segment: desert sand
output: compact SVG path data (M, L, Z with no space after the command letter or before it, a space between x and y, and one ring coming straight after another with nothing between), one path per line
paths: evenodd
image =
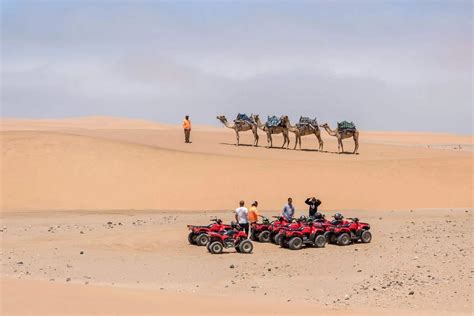
M363 315L467 315L473 312L472 289L472 195L473 157L472 136L427 133L361 131L359 155L337 154L337 141L323 132L324 151L318 153L316 137L303 137L303 151L266 149L266 136L260 131L260 147L234 146L234 131L214 126L194 126L191 144L184 144L181 127L136 120L96 117L92 118L45 120L2 119L0 132L1 160L1 312L6 315L123 314L131 315L218 314L288 315L292 314ZM259 201L261 210L266 216L279 213L288 196L293 196L298 215L307 213L303 199L314 194L322 200L321 210L329 216L338 210L347 217L356 216L372 224L374 242L343 247L328 245L323 249L285 250L271 244L254 244L254 254L242 255L229 250L223 255L210 255L204 248L188 245L186 224L207 224L210 216L217 216L228 222L233 219L232 210L240 199ZM252 133L242 133L241 143L252 144ZM345 150L353 150L353 140L345 140ZM283 142L278 135L273 141L277 146ZM289 134L293 146L295 135Z

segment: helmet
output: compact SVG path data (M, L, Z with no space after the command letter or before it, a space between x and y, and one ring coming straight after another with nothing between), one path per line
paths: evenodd
M335 219L338 220L342 220L344 218L342 214L338 213L337 212L334 216Z
M218 224L222 224L222 220L221 219L217 219L216 222Z
M322 213L316 212L314 216L314 218L319 220L322 219L323 219L323 217Z
M306 221L307 218L305 217L307 216L301 215L299 219L299 221Z

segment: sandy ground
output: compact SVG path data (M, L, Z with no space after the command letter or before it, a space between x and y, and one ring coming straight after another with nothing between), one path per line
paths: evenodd
M195 126L191 144L184 144L182 132L178 127L120 119L78 119L35 121L3 120L0 133L1 155L1 312L6 315L127 314L218 314L288 315L292 314L365 315L434 315L473 314L472 281L474 270L472 264L472 181L473 169L472 136L398 132L361 132L360 155L338 155L335 139L324 134L325 152L317 152L316 137L304 137L302 151L233 146L235 137L232 131L221 128ZM330 245L323 249L285 250L271 244L256 244L253 255L241 255L230 251L218 256L208 254L205 248L187 245L185 224L206 224L212 214L230 222L236 201L258 199L266 215L278 213L287 196L295 198L298 215L307 212L301 199L315 194L323 200L322 210L329 215L340 209L347 217L356 216L372 224L374 239L372 243L341 247ZM241 142L252 143L251 134L242 134ZM353 144L347 139L346 150L352 150ZM265 135L261 134L260 145L266 145ZM277 137L273 143L281 144L281 138Z
M31 130L30 121L3 121L0 137L2 156L2 197L0 202L1 212L68 210L122 210L126 209L169 210L226 210L235 208L236 201L258 199L263 210L280 210L289 195L293 197L298 209L305 208L301 201L308 196L318 195L325 209L405 209L467 207L472 206L472 188L473 152L467 149L472 147L472 137L434 134L429 137L425 134L361 132L360 155L338 155L336 140L323 132L326 152L316 152L317 142L315 137L304 137L302 151L233 146L235 139L233 131L224 128L196 127L192 136L193 144L183 144L183 132L178 128L148 123L139 130L140 122L118 123L113 120L113 129L97 128L99 118L95 118L89 123L81 118L82 129L77 129L78 121L71 122L71 129L65 129L66 121L42 123L40 131ZM412 140L403 146L390 144L405 138L424 140L414 146ZM252 141L251 133L243 133L241 142L249 145ZM451 141L449 149L427 147L446 143L447 139ZM346 140L346 150L353 150L353 141ZM260 145L266 145L266 136L261 133ZM278 135L274 142L281 145L282 141ZM123 129L116 129L122 123ZM457 149L460 143L463 150Z

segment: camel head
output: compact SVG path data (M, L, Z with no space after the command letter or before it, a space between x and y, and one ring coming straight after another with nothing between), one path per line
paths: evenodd
M280 118L283 123L286 124L284 123L289 122L289 117L286 115L282 115Z
M224 115L220 115L220 116L215 117L222 122L223 122L227 121L226 117Z
M251 115L251 116L255 122L258 122L259 120L259 115L258 114L255 114Z
M320 126L320 127L324 128L328 127L326 128L329 128L329 125L326 123L325 123L321 125Z

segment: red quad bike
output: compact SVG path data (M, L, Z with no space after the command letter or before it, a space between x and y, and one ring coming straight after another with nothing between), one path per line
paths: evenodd
M301 249L304 245L309 246L314 246L318 248L323 248L326 244L325 229L318 223L310 222L306 224L302 224L299 228L282 228L280 232L281 233L280 242L280 246L283 248L289 248L292 250L297 250Z
M242 253L250 253L253 251L253 247L252 240L248 239L248 235L243 231L237 230L235 224L234 227L230 230L218 232L209 232L210 241L207 245L207 249L210 253L215 254L221 254L224 248L229 248L233 247L237 252Z
M289 222L282 216L273 216L275 219L271 224L269 228L270 234L270 241L273 243L277 243L275 240L275 238L278 233L280 228L285 226L289 224Z
M286 224L279 227L274 237L274 243L278 245L280 245L280 240L283 235L283 233L282 233L284 229L298 229L307 223L307 219L305 216L301 216L300 218L296 219L293 218L291 222L286 222Z
M272 224L267 217L261 215L262 219L262 223L258 223L252 224L251 229L251 233L250 237L253 241L266 242L270 242L271 234L270 228Z
M187 225L187 226L190 231L188 235L188 240L190 244L201 246L206 246L209 241L209 232L218 232L227 230L232 229L230 225L223 224L220 219L215 218L210 220L214 223L205 226Z
M344 220L336 224L330 225L325 233L328 242L342 246L348 245L354 242L370 243L372 238L369 224L360 222L358 218L348 218L348 220Z

